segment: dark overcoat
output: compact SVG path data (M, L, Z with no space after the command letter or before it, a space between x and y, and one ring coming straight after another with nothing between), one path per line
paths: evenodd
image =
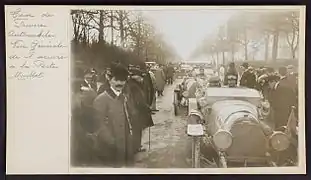
M126 97L122 94L118 97L110 88L97 97L94 101L94 118L98 125L98 129L96 133L96 145L94 151L103 164L103 165L115 167L130 166L133 161L133 142L132 123L128 116L128 106L126 102Z
M286 126L291 110L291 107L295 105L296 103L296 94L293 89L289 86L288 87L288 83L286 79L281 79L274 89L272 89L270 100L270 103L273 110L275 126L277 128L281 126Z
M146 100L148 105L151 106L155 95L155 91L151 77L149 73L146 73L146 74L143 79L143 89Z
M154 125L151 114L151 110L149 105L147 103L142 86L140 83L135 80L131 79L130 80L129 79L125 88L125 93L128 98L129 109L130 119L132 120L133 124L133 137L135 151L136 150L141 147L142 130L148 127L150 127Z

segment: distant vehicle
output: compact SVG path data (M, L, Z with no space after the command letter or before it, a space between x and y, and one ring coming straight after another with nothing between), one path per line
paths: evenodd
M176 71L175 76L177 79L181 79L185 77L192 69L193 68L189 65L185 64L181 64L179 68L176 68Z
M193 67L199 67L212 68L213 66L211 62L212 61L207 61L208 60L204 61L186 61L182 63L189 65Z

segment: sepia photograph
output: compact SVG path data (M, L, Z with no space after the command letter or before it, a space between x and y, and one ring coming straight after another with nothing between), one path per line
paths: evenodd
M304 96L300 82L305 78L300 69L304 69L301 57L300 44L302 38L301 9L297 8L238 9L230 8L203 8L189 9L181 7L171 8L112 9L81 6L70 10L70 24L68 28L70 38L70 103L70 167L79 168L197 168L241 168L264 167L299 167L299 160L298 126L305 116L300 115L299 96Z

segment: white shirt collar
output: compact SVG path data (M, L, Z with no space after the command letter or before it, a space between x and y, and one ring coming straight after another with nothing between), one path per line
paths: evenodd
M111 86L112 91L118 96L122 93L121 92L116 90L112 87Z
M88 82L86 81L88 80L84 80L88 86L90 88L91 88L91 84Z
M274 87L275 90L278 86L280 84L278 83L280 82L277 82Z

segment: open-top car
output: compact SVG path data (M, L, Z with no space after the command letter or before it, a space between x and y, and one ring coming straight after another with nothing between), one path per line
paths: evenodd
M196 77L190 76L186 76L180 84L177 84L174 90L174 97L173 101L174 109L174 114L176 115L180 114L179 113L180 108L186 108L187 111L185 112L189 112L188 111L189 98L195 98L197 90L207 86L207 82L208 78L207 77L203 77L195 76Z
M292 138L285 131L277 130L273 130L266 122L270 110L268 103L263 101L261 95L257 90L237 87L236 88L220 87L206 87L197 89L195 98L189 98L189 112L187 133L194 138L193 155L193 167L217 165L217 167L256 166L282 166L286 164L289 157L283 157L284 161L280 162L278 157L288 150L292 145Z

